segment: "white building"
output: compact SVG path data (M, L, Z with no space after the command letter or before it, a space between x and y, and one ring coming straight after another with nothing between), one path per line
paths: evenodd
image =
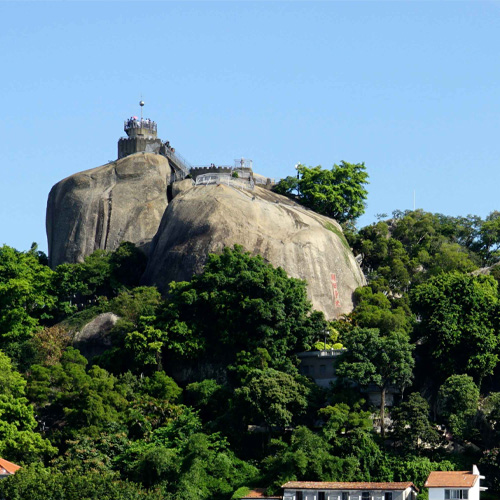
M412 482L313 482L291 481L283 485L283 500L415 500L418 490Z
M480 486L480 479L485 479L480 474L478 468L474 465L472 471L434 471L430 473L424 486L428 488L429 496L429 500L480 500L480 492L488 489Z

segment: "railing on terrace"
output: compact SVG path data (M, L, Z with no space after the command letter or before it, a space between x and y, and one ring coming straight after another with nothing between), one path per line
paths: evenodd
M241 158L239 159L235 159L234 162L234 167L235 169L242 168L252 169L253 167L253 161L250 159Z
M242 179L233 177L228 174L208 173L210 174L206 174L198 175L196 179L196 186L213 185L217 185L222 184L230 186L253 190L254 188L254 184L253 179Z
M258 177L254 177L254 180L255 184L261 184L265 185L268 183L268 179L270 181L271 185L275 185L276 184L275 179L269 178Z
M297 354L299 358L308 357L336 357L342 354L342 353L346 352L346 348L341 348L343 349L338 349L316 350L307 351L303 352Z
M155 132L157 131L157 123L149 119L139 119L134 117L124 121L124 132L130 129L134 129L143 128L151 130Z
M208 165L197 165L193 166L193 168L198 169L215 169L213 168L222 169L227 169L232 171L233 170L233 166L229 165L219 165L212 164Z

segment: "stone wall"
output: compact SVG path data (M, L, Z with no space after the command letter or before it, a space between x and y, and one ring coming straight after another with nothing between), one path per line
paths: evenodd
M135 153L140 152L145 152L158 154L162 145L161 139L157 138L128 138L121 138L118 142L118 159L120 159Z

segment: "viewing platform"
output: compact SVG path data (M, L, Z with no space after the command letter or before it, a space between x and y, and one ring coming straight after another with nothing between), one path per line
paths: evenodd
M141 137L144 138L157 138L157 124L153 121L148 118L147 119L139 118L134 116L124 121L124 130L127 134L128 137L133 138Z
M234 177L228 174L220 173L209 173L207 174L198 175L195 182L195 186L217 185L224 184L228 186L238 187L239 188L253 190L255 185L252 178L241 179L243 178Z
M217 165L213 163L209 165L195 166L190 168L190 174L195 181L196 185L224 184L241 187L247 189L254 189L255 185L259 185L267 189L271 189L275 184L275 180L254 173L252 169L253 164L252 160L242 158L234 160L234 165Z
M141 100L139 104L141 108L141 117L133 116L124 121L124 130L128 136L119 138L118 145L118 159L140 152L157 154L167 157L172 168L172 182L179 181L190 175L197 185L224 184L252 190L256 184L269 190L275 184L275 180L253 173L253 160L242 157L234 160L233 165L217 165L213 164L200 166L193 166L172 147L169 141L162 141L157 135L157 123L149 118L143 118L142 109L145 103Z

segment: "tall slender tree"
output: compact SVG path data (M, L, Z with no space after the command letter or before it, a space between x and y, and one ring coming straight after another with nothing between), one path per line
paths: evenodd
M412 356L413 346L409 341L408 336L403 333L395 332L382 337L378 329L355 328L345 336L344 346L348 349L341 357L337 370L337 375L355 382L363 386L374 384L379 388L380 396L381 436L385 438L385 427L384 423L385 417L386 393L389 387L393 385L402 390L409 385L413 377L412 372L414 365L414 360Z

